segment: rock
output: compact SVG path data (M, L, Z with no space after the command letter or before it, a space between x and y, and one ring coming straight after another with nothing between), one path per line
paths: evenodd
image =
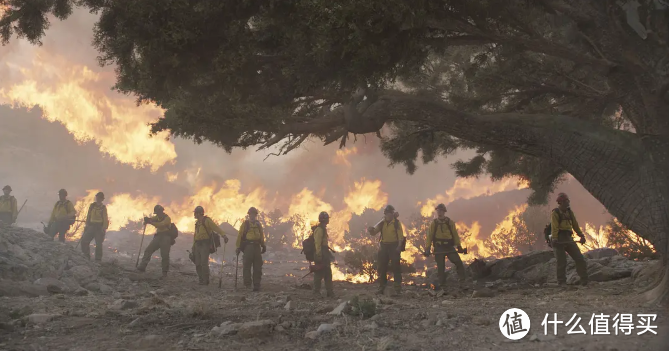
M125 310L135 308L139 306L138 302L131 300L126 300L120 299L122 300L116 300L110 307L111 310Z
M375 322L373 321L363 327L366 329L370 329L371 330L376 329L380 326Z
M472 298L491 298L495 296L494 292L491 290L487 288L481 288L483 289L475 290L472 294Z
M84 286L92 282L96 279L97 274L88 266L83 265L79 265L73 267L66 271L68 275L74 278L80 285Z
M524 255L513 257L505 258L491 262L488 266L491 272L489 278L496 279L505 279L516 278L517 273L533 266L546 263L555 257L553 251L545 250L547 251L534 251Z
M281 323L281 326L286 329L290 329L292 327L292 323L288 321L285 321Z
M292 303L293 302L289 300L285 305L284 308L285 310L290 311L293 309Z
M77 296L85 296L89 294L89 291L87 289L79 287L74 293Z
M552 335L546 335L534 333L530 336L529 341L534 341L543 342L552 341L556 339L556 337Z
M278 325L273 329L278 332L282 332L286 330L282 327L284 326Z
M275 325L274 321L268 320L260 320L242 324L238 331L238 335L245 338L259 337L268 336L272 331Z
M236 334L239 330L241 328L242 324L238 323L233 323L229 321L225 322L223 322L220 326L212 328L212 333L216 334L219 336L223 336Z
M21 296L32 297L45 296L50 295L50 293L45 286L41 286L33 284L29 282L22 281L0 280L0 296L15 297Z
M26 320L31 323L36 324L43 324L51 321L59 317L59 315L51 314L31 314L26 317Z
M618 251L614 249L610 248L599 248L597 249L591 250L585 253L584 252L584 257L588 259L598 259L602 258L615 256L619 255Z
M485 317L476 317L473 319L473 323L477 325L483 326L487 326L491 324L491 320Z
M337 307L327 314L332 315L339 315L343 314L344 311L347 306L348 302L347 301L343 301L345 302L340 303Z
M319 332L317 331L310 331L305 334L305 338L314 340L318 338L319 334Z
M318 333L321 333L330 332L336 329L336 325L332 324L321 324L317 330Z
M395 345L394 344L392 338L388 336L387 336L380 339L377 344L377 351L385 351L393 349Z
M445 306L454 304L454 302L450 300L443 300L441 303L442 306Z
M57 279L45 277L46 278L40 278L33 282L34 285L46 288L48 292L56 294L68 292L70 288L64 283Z
M128 324L128 327L131 328L136 327L142 324L143 320L142 321L142 317L138 317Z

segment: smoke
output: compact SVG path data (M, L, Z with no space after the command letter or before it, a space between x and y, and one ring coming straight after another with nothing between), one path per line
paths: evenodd
M90 45L95 16L79 9L65 22L54 19L40 48L21 40L15 40L0 49L0 122L0 182L11 184L20 203L27 198L29 202L21 215L20 222L34 222L47 219L59 188L67 188L72 200L86 196L92 188L105 191L108 200L114 194L145 199L160 198L161 203L178 203L180 208L206 202L213 209L230 190L219 191L229 180L238 179L241 194L255 194L251 198L264 195L266 209L280 208L287 213L295 196L306 188L335 211L361 205L346 195L352 192L364 197L365 191L387 194L387 199L404 215L416 214L431 199L447 202L451 218L467 223L480 222L482 233L488 233L513 209L524 202L529 192L512 185L500 187L485 179L457 183L450 165L452 161L469 156L468 152L457 153L453 158L422 166L410 177L402 167L388 168L388 160L381 154L376 136L358 136L356 143L350 141L347 149L339 150L337 145L322 146L318 141L309 141L301 148L286 156L265 158L271 151L237 150L230 154L210 143L196 145L189 140L177 139L167 140L165 134L150 138L148 123L157 119L163 110L151 105L136 106L133 98L110 91L115 79L113 67L99 68L96 59L97 53ZM561 185L560 190L570 193L574 209L590 222L601 223L607 218L601 205L575 181ZM248 206L248 197L232 201L239 206ZM200 192L204 187L211 187L211 191Z

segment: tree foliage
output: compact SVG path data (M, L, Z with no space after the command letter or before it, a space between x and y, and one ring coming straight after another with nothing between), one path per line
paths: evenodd
M633 233L616 219L614 218L609 221L606 230L606 237L608 241L608 246L616 249L620 254L625 256L630 259L639 260L648 258L649 259L656 259L660 257L652 244L647 240Z
M115 64L117 74L116 90L137 96L138 102L155 102L168 111L153 126L153 132L167 130L176 136L211 141L227 149L278 146L282 155L298 147L309 137L319 138L326 144L338 141L343 146L352 134L377 133L382 139L382 149L392 164L401 164L413 173L419 155L425 163L464 147L476 151L474 158L454 163L458 176L490 175L494 179L512 175L528 181L533 191L529 203L542 203L568 170L617 217L667 251L666 229L669 192L666 151L669 147L669 77L667 8L660 2L643 2L638 9L622 1L506 0L327 1L323 0L192 0L138 1L70 0L0 0L7 9L0 20L0 34L6 43L13 33L38 43L49 23L49 15L64 19L79 5L100 14L93 38L102 64ZM629 192L624 199L611 195L622 185ZM655 210L641 211L630 207L638 202ZM632 189L631 184L648 183L642 191ZM594 163L606 171L589 172Z

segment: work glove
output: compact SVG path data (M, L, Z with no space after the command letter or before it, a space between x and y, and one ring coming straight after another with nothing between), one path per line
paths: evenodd
M144 217L144 224L146 224L150 223L151 219L148 217Z
M266 251L266 247L267 246L263 245L261 247L261 254L264 254Z
M464 250L461 245L457 245L456 249L458 253L459 252L460 253L464 251Z
M374 231L374 227L368 227L367 230L370 235L373 235Z
M585 244L586 242L585 236L580 236L580 238L581 238L579 242L581 243L579 244Z
M549 247L549 248L553 248L552 242L550 239L546 241L546 242Z
M235 250L237 256L241 253L241 249L239 248L237 248L236 251Z
M227 236L223 236L224 243L226 243L227 244L229 240Z
M431 254L430 249L428 249L423 252L424 257L429 257Z

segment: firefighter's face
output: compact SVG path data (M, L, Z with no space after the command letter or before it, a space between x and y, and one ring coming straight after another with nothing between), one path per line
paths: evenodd
M257 213L254 212L250 212L248 215L250 220L255 221L257 218Z
M387 221L391 221L394 217L394 213L392 212L386 212L388 213L384 213L385 220Z
M4 195L8 195L6 196L10 195L11 191L12 190L7 189L3 189L3 191Z
M438 217L443 218L445 215L446 211L442 209L439 209L435 212L437 212Z

